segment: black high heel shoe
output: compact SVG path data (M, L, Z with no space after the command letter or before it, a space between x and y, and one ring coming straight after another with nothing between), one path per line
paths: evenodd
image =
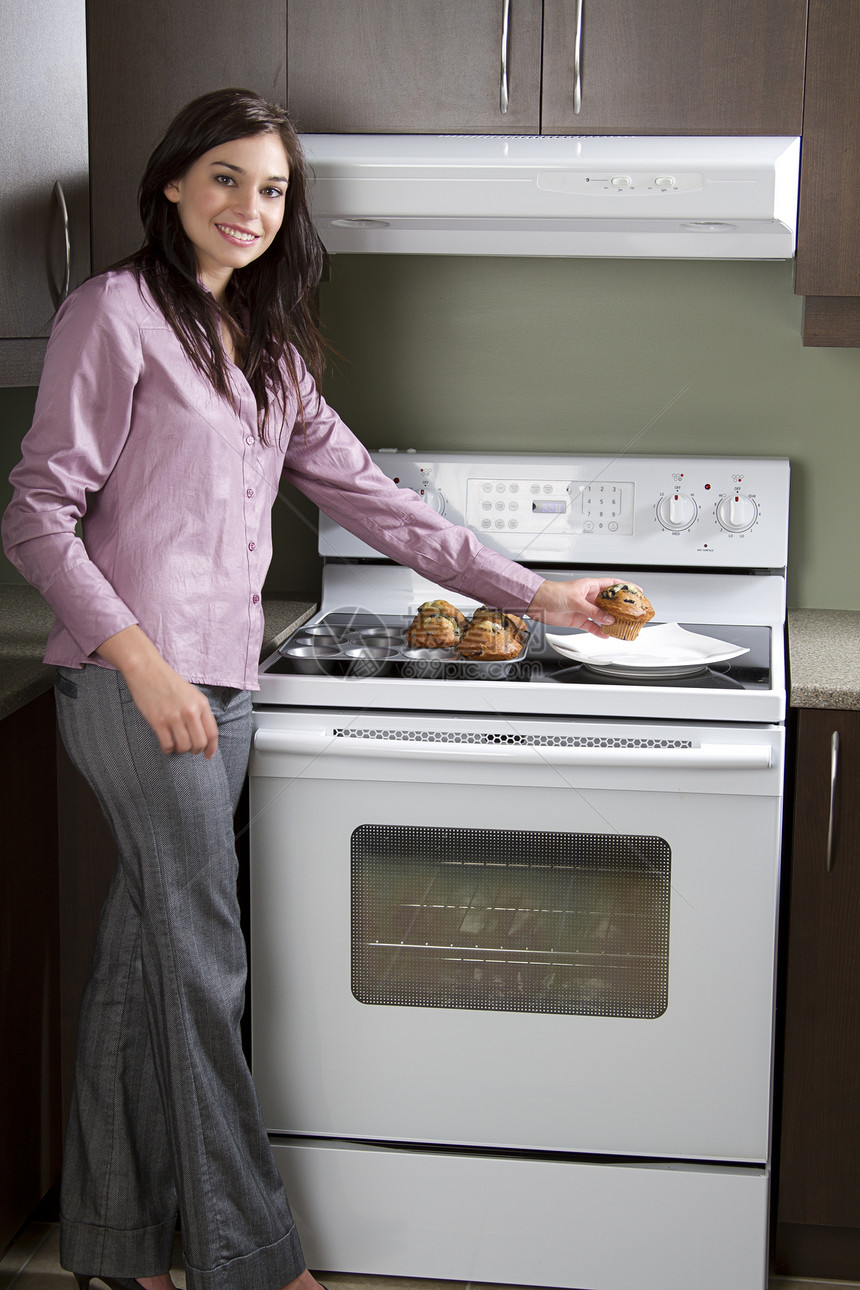
M75 1273L74 1276L79 1290L89 1290L90 1282L94 1280L100 1282L110 1290L144 1290L140 1283L137 1279L117 1278L99 1274L84 1275Z

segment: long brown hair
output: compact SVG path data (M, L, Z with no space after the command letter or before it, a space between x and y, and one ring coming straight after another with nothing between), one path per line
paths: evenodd
M122 263L145 281L188 356L221 395L232 401L233 392L221 342L220 325L225 315L234 331L238 325L243 352L243 372L255 395L261 436L266 442L269 419L285 410L291 389L298 400L299 377L293 345L317 381L321 377L325 350L314 315L314 293L323 269L325 252L310 217L307 199L307 170L299 139L285 111L249 90L229 88L199 96L177 114L149 159L139 187L139 205L146 238L141 249ZM263 133L279 135L290 166L283 222L274 240L261 257L232 273L223 310L198 281L194 248L183 229L176 206L164 194L165 186L183 177L192 164L205 153L228 142Z

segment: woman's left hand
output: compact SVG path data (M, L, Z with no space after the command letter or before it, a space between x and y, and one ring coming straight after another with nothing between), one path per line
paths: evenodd
M553 626L581 628L600 637L600 625L613 623L614 618L595 604L596 598L602 590L617 583L618 577L585 578L569 581L546 580L542 583L526 611L528 616Z

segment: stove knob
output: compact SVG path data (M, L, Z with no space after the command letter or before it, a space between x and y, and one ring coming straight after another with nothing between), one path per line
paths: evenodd
M439 514L444 514L445 508L445 498L431 485L426 483L421 487L413 489L425 502L431 509Z
M721 498L716 507L716 519L722 529L730 533L741 533L750 529L756 521L758 514L758 509L755 500L750 496L738 493L732 493Z
M656 509L657 518L664 528L674 532L679 532L690 528L697 518L698 510L696 503L692 496L682 493L668 493L661 498Z

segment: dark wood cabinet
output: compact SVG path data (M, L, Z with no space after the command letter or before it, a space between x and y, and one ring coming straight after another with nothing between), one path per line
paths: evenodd
M231 86L247 87L281 103L286 100L286 18L283 0L242 0L199 6L162 0L87 0L93 269L100 271L140 246L142 233L136 200L137 187L147 160L162 133L180 107L201 93Z
M56 767L53 754L55 725L53 694L49 691L0 721L0 792L3 840L0 868L0 912L3 980L0 992L0 1029L5 1057L0 1067L0 1252L6 1246L59 1177L61 1146L60 1044L59 1026L60 988Z
M288 0L289 105L300 129L310 132L693 134L800 134L802 120L807 0L651 0L647 5L625 0L516 0L431 0ZM503 50L507 64L508 112L500 111ZM582 92L579 112L573 108L576 83Z
M860 0L809 0L809 29L795 292L807 297L804 319L804 343L811 345L860 346L860 204L856 195L860 150Z
M652 0L647 4L618 0L544 0L542 133L697 135L796 135L801 133L807 0ZM574 92L578 81L581 110L574 112Z
M384 0L288 0L288 106L299 129L307 132L537 134L540 129L541 0L478 0ZM507 111L501 110L505 62L507 75Z
M801 710L797 717L797 761L790 876L781 1139L777 1191L776 1267L789 1275L860 1281L860 950L860 712Z
M2 800L3 842L0 870L0 910L3 980L0 995L0 1026L6 1059L0 1067L0 1252L59 1181L64 1121L72 1085L77 1017L102 906L115 865L115 844L91 790L69 761L57 734L53 690L49 690L0 721L0 796Z
M78 285L89 272L89 216L85 26L84 0L28 0L28 4L0 6L0 47L3 51L2 91L4 184L0 205L0 236L5 251L0 259L0 385L25 385L38 383L51 320L63 292Z

